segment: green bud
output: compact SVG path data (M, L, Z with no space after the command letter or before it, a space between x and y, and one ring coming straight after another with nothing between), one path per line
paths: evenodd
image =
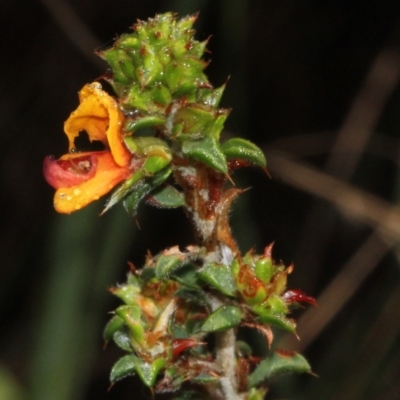
M270 257L266 258L262 257L256 261L254 271L255 271L255 275L265 283L269 283L273 275L274 271L274 267L272 263L272 259Z
M158 103L164 106L167 106L172 100L171 94L170 93L166 86L165 86L160 83L157 83L151 93L152 98L154 102Z
M152 103L151 92L147 91L143 91L138 84L134 84L130 86L130 87L124 100L124 104L128 105L132 108L136 108L146 112L150 110Z
M122 69L120 61L120 57L125 58L125 52L120 50L117 48L112 48L100 54L110 65L113 72L113 80L123 85L129 84L130 80Z

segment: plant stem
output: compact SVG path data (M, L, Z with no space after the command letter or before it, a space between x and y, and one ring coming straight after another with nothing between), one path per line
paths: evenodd
M220 379L220 383L224 396L224 400L239 400L243 399L243 395L238 394L237 389L236 364L235 349L236 334L234 328L216 333L216 363L219 367L223 375Z

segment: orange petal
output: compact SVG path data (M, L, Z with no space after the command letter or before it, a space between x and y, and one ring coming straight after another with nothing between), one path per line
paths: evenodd
M105 152L91 153L96 155L98 163L94 177L77 185L58 189L55 194L54 201L54 206L57 212L69 214L84 207L110 191L120 182L127 178L133 172L127 167L120 167L114 160L110 152ZM66 160L76 157L80 155L65 155L60 160Z
M86 131L91 141L97 140L102 142L109 147L116 163L120 166L124 166L128 165L131 157L129 152L123 143L122 132L124 117L123 113L121 112L115 99L103 91L100 83L95 82L90 84L85 85L79 93L80 104L77 109L73 112L64 124L64 130L69 140L69 150L71 151L74 147L74 141L81 131Z

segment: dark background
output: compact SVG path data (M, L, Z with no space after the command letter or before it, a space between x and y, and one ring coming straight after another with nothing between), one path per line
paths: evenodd
M217 87L230 77L222 106L234 108L226 126L226 134L245 136L265 149L272 179L254 169L234 176L239 186L253 188L239 198L231 219L241 248L245 251L254 246L258 251L275 240L275 257L296 265L288 284L318 298L320 307L298 312L300 342L277 333L277 346L301 350L308 358L318 376L283 377L273 382L269 399L304 399L377 400L400 399L400 279L399 258L400 212L396 205L399 201L400 101L400 2L393 0L370 1L286 0L190 0L170 1L106 0L1 0L0 83L1 184L0 297L0 400L141 399L143 395L135 378L120 382L108 392L108 373L120 353L112 344L103 350L101 331L116 303L106 288L123 281L129 260L140 266L148 249L155 254L166 246L191 243L191 230L180 211L164 211L142 206L138 218L141 229L118 206L99 219L102 201L70 216L57 216L52 207L53 190L42 179L42 161L47 154L59 156L67 151L67 140L62 131L63 122L78 104L77 91L103 73L107 66L93 54L95 49L106 48L117 35L127 31L137 18L144 19L166 11L175 11L183 15L200 11L196 37L202 41L211 35L209 77ZM267 350L259 339L259 354Z

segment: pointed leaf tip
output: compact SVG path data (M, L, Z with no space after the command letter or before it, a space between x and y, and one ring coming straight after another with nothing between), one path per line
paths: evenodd
M224 154L221 150L217 140L209 136L199 140L188 140L183 143L182 147L182 151L184 155L197 161L203 162L205 164L209 167L217 171L226 175L228 173L228 169Z
M252 165L261 167L265 168L267 164L265 156L261 149L253 143L247 140L240 138L233 138L224 142L221 146L221 150L228 160L242 160L251 164Z
M296 352L277 350L259 364L250 376L248 382L248 388L255 387L272 378L275 376L287 373L311 373L311 367L304 357Z

